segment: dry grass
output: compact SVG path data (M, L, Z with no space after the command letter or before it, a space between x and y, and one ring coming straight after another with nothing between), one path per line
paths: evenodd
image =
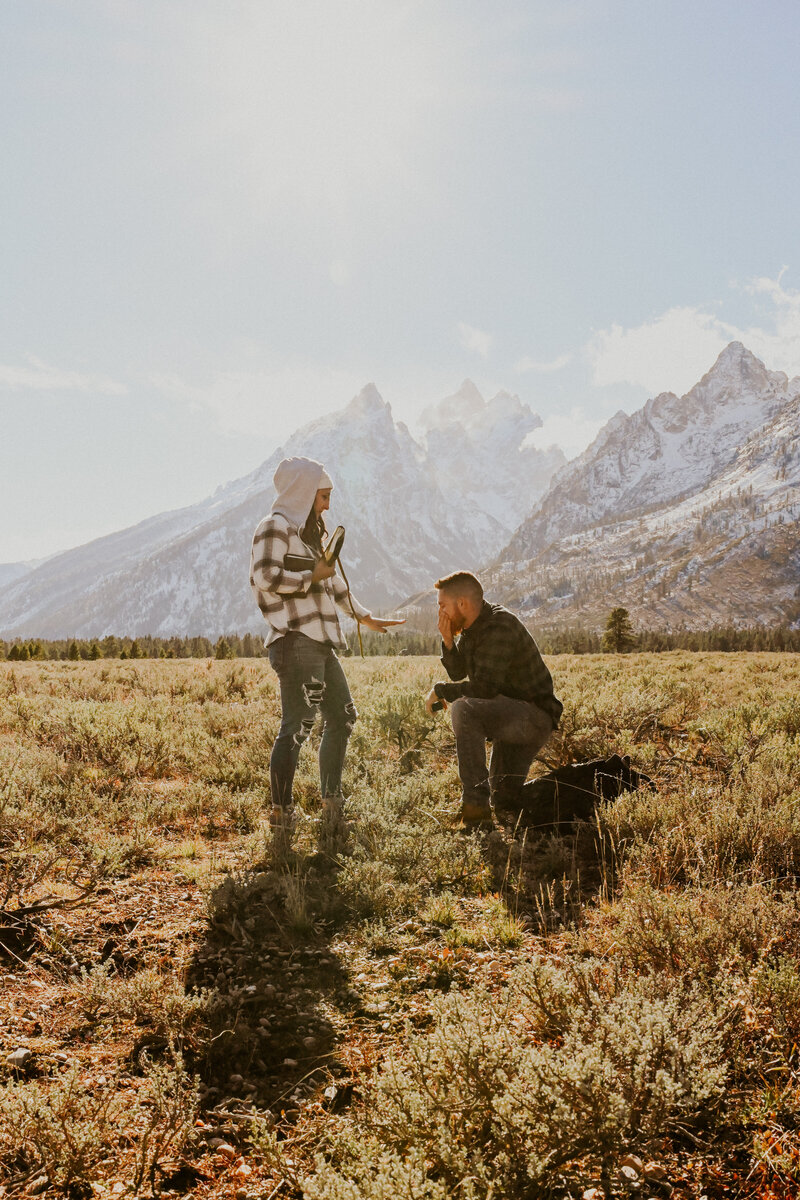
M279 718L274 678L266 661L1 664L0 669L0 954L3 1051L32 1051L19 1070L6 1063L0 1087L0 1184L10 1194L111 1195L158 1190L187 1194L325 1198L576 1195L594 1186L610 1194L790 1196L800 1183L800 918L796 882L800 840L800 657L791 654L559 656L551 664L566 715L534 771L618 750L655 778L657 789L626 795L569 837L464 837L454 831L457 779L449 724L426 717L420 699L441 669L433 659L371 659L346 664L360 715L346 769L347 825L321 825L313 750L303 751L296 794L307 815L291 848L276 856L265 827L269 753Z

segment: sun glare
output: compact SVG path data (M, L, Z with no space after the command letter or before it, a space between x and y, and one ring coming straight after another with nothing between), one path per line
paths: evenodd
M441 60L407 6L377 6L359 1L333 7L321 2L286 5L251 5L215 24L196 27L196 50L205 57L210 91L200 102L212 125L207 130L217 142L227 142L232 169L241 171L257 202L269 210L317 210L327 204L335 217L377 201L390 202L418 186L435 139L435 128L446 88Z

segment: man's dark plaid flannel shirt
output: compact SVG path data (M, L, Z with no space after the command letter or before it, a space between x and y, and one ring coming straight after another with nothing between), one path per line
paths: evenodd
M484 602L478 618L463 632L450 650L443 646L441 660L451 680L465 682L437 683L434 690L439 698L451 702L463 696L487 699L500 695L533 702L551 717L556 728L564 707L554 694L552 678L533 638L520 619L503 607Z

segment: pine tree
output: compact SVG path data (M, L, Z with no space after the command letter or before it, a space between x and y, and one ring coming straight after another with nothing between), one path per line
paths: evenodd
M607 652L623 653L633 648L636 643L636 639L628 611L623 607L615 607L609 615L602 641L602 651Z

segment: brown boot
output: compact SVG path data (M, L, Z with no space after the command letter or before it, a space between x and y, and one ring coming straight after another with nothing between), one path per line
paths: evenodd
M463 828L492 828L493 824L491 807L489 803L483 805L468 801L462 801L460 812L461 824Z
M281 857L285 857L290 851L297 822L297 818L293 809L289 809L273 806L270 815L270 825L273 850Z

